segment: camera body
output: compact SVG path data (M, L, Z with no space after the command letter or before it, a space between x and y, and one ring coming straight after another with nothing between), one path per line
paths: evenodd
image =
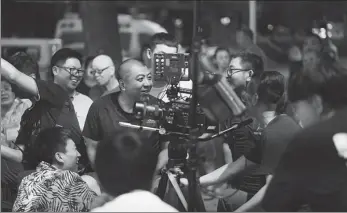
M142 120L147 119L151 119L159 121L159 124L166 129L167 132L179 132L185 134L189 134L189 129L190 103L190 99L182 100L175 100L171 99L171 101L160 106L156 105L148 105L145 103L136 102L135 106L134 111L136 115L137 119ZM208 120L200 106L198 104L196 111L196 121L198 128L205 132L208 126L216 125Z
M189 75L189 54L167 54L161 53L163 54L154 54L154 80L157 81L167 81L170 83L174 83L181 81L188 81L190 80Z

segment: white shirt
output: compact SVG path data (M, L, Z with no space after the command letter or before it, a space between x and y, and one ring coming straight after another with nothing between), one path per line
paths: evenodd
M150 192L141 190L137 190L135 191L121 195L110 201L104 204L103 206L93 209L92 212L178 212L177 210L164 202L157 196Z
M76 92L75 93L72 100L72 101L76 114L81 130L83 130L85 122L89 109L93 102L89 97L80 93Z

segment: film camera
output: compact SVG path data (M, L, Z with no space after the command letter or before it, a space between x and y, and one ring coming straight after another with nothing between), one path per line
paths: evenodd
M160 105L148 105L146 101L135 103L134 111L137 118L143 121L147 119L159 121L159 128L155 128L135 125L128 123L119 122L121 126L142 130L155 131L162 135L168 136L169 145L168 149L169 161L165 169L162 170L162 174L156 194L161 198L165 197L168 181L170 181L186 211L188 205L183 196L178 183L181 175L187 174L191 184L189 187L189 205L203 210L205 208L197 207L203 205L201 195L193 188L196 184L195 172L199 161L199 157L196 153L196 142L205 141L221 136L242 126L247 125L253 121L247 120L234 125L228 129L218 132L218 123L224 121L232 116L236 116L240 115L245 111L245 107L230 85L228 81L220 75L212 73L203 73L203 77L201 82L197 82L197 76L192 74L193 82L201 84L190 89L180 87L180 81L190 81L190 71L197 73L197 66L190 70L189 55L183 54L154 54L154 81L164 81L169 84L164 90L169 101ZM183 93L187 97L182 97ZM191 126L194 122L194 127ZM198 104L196 101L198 97Z
M160 122L166 130L184 133L188 133L187 129L188 125L190 110L190 102L192 95L192 90L189 88L180 87L179 81L190 81L189 70L189 54L154 54L154 81L164 81L168 84L165 93L169 101L161 106L151 106L144 103L136 103L134 112L135 111L138 119L151 118L155 120L159 120ZM198 105L196 110L197 116L196 122L199 128L203 128L211 124L206 117L202 109Z

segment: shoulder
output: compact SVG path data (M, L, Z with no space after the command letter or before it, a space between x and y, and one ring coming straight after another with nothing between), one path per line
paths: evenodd
M71 188L73 188L77 191L89 189L87 184L78 173L66 170L59 170L59 172L57 172L55 176L60 181L65 183L60 185L65 186L67 186Z
M112 100L116 97L114 96L118 95L117 93L113 93L111 94L105 95L97 99L93 102L92 103L91 108L96 109L103 108L107 106L108 106L113 103Z
M36 80L36 83L38 87L39 91L41 92L40 90L48 90L52 92L62 92L64 91L62 87L52 81Z
M292 132L293 131L298 131L302 129L298 123L294 121L294 119L287 115L283 114L284 115L279 115L276 120L275 120L268 125L266 129L271 129L269 130L276 129L283 130Z

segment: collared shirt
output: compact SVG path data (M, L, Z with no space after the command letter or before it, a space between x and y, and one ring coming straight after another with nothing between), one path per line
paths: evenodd
M66 170L61 170L45 162L41 162L37 167L36 172L29 175L24 178L19 186L17 198L14 204L13 209L14 212L86 212L90 210L93 201L96 195L81 178L77 173Z

